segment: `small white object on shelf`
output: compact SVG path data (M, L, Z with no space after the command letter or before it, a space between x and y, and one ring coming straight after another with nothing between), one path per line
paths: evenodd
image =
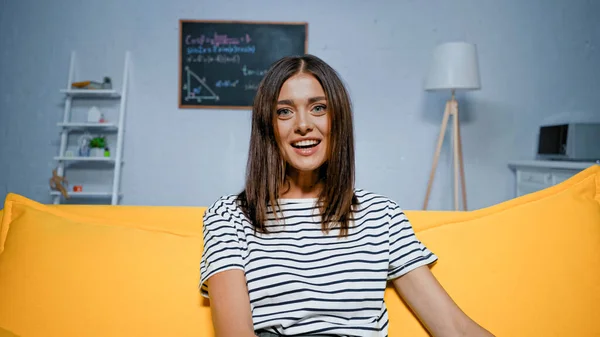
M61 177L65 176L65 163L70 162L102 162L111 164L113 168L113 175L110 187L106 186L106 192L77 192L69 191L69 196L82 197L105 197L109 199L112 206L118 204L122 195L120 191L124 132L124 125L129 74L130 58L130 53L126 51L125 55L121 91L110 88L104 89L76 89L70 88L74 80L74 74L76 54L72 51L67 84L67 89L60 89L61 93L65 94L65 104L62 122L56 124L62 128L61 133L59 153L54 159L58 162L57 175ZM97 156L79 155L74 156L72 150L67 151L70 131L83 130L87 133L94 130L111 131L116 132L116 144L110 146L116 150L110 153L110 158L104 155L105 149L99 149ZM97 99L102 98L119 99L119 108L118 121L111 123L105 123L102 112L96 107L91 108L85 122L71 122L71 111L73 99L84 99L86 98ZM63 198L59 191L50 191L54 204L59 204Z
M90 155L91 157L100 158L100 157L105 158L104 155L105 150L102 148L91 148L90 151Z
M102 112L96 106L92 106L88 111L87 118L87 122L90 123L100 123L103 115L102 116Z

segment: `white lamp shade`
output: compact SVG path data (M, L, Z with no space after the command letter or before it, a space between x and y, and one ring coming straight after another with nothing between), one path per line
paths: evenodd
M475 45L463 42L450 42L439 45L435 48L430 67L425 83L425 90L452 90L456 89L471 90L481 89L477 52Z

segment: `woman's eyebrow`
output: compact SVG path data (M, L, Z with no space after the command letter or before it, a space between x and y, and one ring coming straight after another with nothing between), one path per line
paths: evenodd
M322 96L319 96L315 97L309 98L308 102L310 103L314 103L319 101L326 100L326 97Z
M326 100L326 97L324 96L315 96L317 97L312 97L308 99L308 103L311 104L320 101ZM285 105L289 105L294 106L294 104L293 100L287 99L283 99L285 100L280 100L276 103L278 104Z
M277 102L278 104L287 105L294 105L293 101L288 99L284 99L286 100L280 100Z

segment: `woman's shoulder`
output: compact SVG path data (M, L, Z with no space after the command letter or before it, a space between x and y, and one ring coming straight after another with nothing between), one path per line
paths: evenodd
M399 208L399 206L397 202L388 196L371 191L359 188L355 188L354 192L357 199L358 204L363 207L371 207L379 205L380 206L384 206L388 207L392 209Z
M229 218L233 215L236 215L242 212L239 202L239 195L235 194L227 194L219 197L211 204L207 208L205 213L205 217L216 215Z

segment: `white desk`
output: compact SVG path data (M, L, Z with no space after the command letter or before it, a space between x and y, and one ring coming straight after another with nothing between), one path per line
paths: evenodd
M516 197L535 192L557 184L569 178L587 168L598 163L594 162L580 162L558 161L532 160L527 161L510 161L508 166L516 172Z

